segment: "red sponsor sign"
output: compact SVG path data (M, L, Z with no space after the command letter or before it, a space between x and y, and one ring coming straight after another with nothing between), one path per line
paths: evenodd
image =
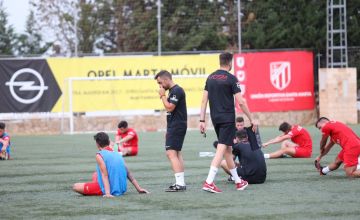
M242 93L247 102L251 112L265 112L314 109L315 102L314 93L313 53L304 51L289 51L287 52L259 52L235 54L234 59L234 73L241 84Z

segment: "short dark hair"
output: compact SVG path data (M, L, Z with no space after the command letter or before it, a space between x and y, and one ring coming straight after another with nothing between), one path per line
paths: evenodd
M242 139L248 138L247 131L244 129L240 129L242 130L238 130L236 133L236 137L241 140Z
M329 121L331 120L326 117L321 117L316 121L315 126L317 128L318 123L323 120L325 120Z
M107 134L104 132L101 132L97 133L94 137L94 139L98 145L102 148L107 147L105 146L109 146L110 142L108 134Z
M291 126L288 122L284 122L279 126L279 130L285 133L289 132L291 130Z
M0 129L5 129L6 126L5 123L1 122L0 123Z
M231 53L227 52L223 53L222 52L219 56L220 64L220 66L227 66L231 64L233 57L233 55Z
M127 128L128 126L128 125L127 121L122 121L118 124L118 128Z
M160 77L163 78L163 77L168 78L172 80L172 76L171 73L165 70L162 70L156 74L154 78L155 80Z
M244 118L240 116L236 118L236 121L237 123L244 122Z

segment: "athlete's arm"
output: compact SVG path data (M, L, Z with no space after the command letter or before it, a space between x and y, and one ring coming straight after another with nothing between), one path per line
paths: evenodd
M316 159L317 162L320 162L321 158L326 155L335 144L334 142L330 140L326 145L325 147L321 148L320 149L320 154Z
M326 145L329 135L323 135L321 140L320 143L320 151L322 151Z
M104 197L113 197L110 193L110 186L108 176L108 174L105 163L100 154L97 154L96 157L97 164L99 165L101 176L102 174L102 180L104 185L105 193Z
M175 109L176 105L167 101L167 98L165 94L165 90L161 85L159 91L160 98L162 101L165 108L167 112L171 112Z
M127 171L127 177L128 179L133 185L139 193L147 193L145 194L150 193L145 189L141 188L137 181L133 176L131 172L129 170L127 166L125 164L125 167Z
M235 98L240 107L249 120L250 122L253 126L253 131L255 132L257 128L257 126L256 122L252 120L251 114L245 99L243 97L241 93L242 92L239 92L235 94Z
M166 96L161 96L161 99L165 108L167 112L171 112L174 111L174 110L175 108L177 106L172 103L168 102Z
M124 143L134 138L134 137L135 136L130 134L126 136L120 140L119 140L118 144L119 142L119 144Z
M199 128L200 126L200 131L201 133L205 133L206 129L205 118L206 110L208 102L208 92L209 91L205 90L204 89L203 96L201 104L200 117L200 123Z
M118 144L119 143L121 138L120 135L116 134L115 139L115 143Z
M277 136L276 138L272 139L267 142L263 144L263 147L265 147L271 144L279 143L283 141L291 138L292 137L288 134L284 134L284 135Z

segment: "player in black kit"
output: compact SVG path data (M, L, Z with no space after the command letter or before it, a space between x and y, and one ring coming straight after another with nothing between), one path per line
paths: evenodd
M237 190L244 190L248 184L246 180L241 180L238 175L233 159L232 151L233 139L235 136L235 109L234 96L240 106L252 125L253 123L250 112L246 103L241 94L240 85L236 77L229 72L232 67L232 54L228 53L223 53L219 55L220 65L220 69L209 75L206 81L205 89L204 89L200 115L200 132L204 133L206 129L205 118L207 104L209 101L211 119L217 135L218 140L218 144L215 156L212 161L208 176L203 185L203 190L214 193L218 193L223 192L213 183L220 164L224 156L232 176L234 177ZM256 130L256 125L252 127Z
M257 184L264 183L266 179L266 175L267 171L266 165L263 153L261 150L261 145L258 144L258 141L255 136L256 134L249 128L245 128L236 132L236 142L233 146L233 155L239 160L239 164L237 167L237 172L240 177L245 180L251 184ZM231 175L229 170L228 170L226 162L224 160L220 163L225 172ZM252 141L247 134L249 134L254 137ZM229 180L233 180L229 178Z
M167 121L166 142L165 144L166 154L170 162L175 175L176 183L170 186L165 192L177 192L186 190L186 185L184 179L184 163L183 158L181 153L182 147L186 133L187 127L187 114L186 99L184 90L179 86L175 84L172 80L172 75L167 71L163 70L156 74L155 79L160 86L159 93L160 98L167 112ZM169 90L168 96L166 98L165 91Z

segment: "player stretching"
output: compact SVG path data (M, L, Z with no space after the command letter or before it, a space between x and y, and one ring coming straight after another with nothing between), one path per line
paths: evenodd
M246 181L240 179L237 172L233 159L232 151L233 139L235 136L235 111L234 96L243 111L251 122L252 123L251 115L247 105L241 94L240 84L235 76L229 73L232 67L232 54L228 53L223 53L219 55L220 65L220 69L208 76L202 98L200 117L200 132L205 134L206 128L205 120L206 108L209 101L211 119L215 129L218 140L218 143L215 156L212 161L208 176L203 185L203 190L214 193L218 193L223 192L213 183L218 170L218 168L224 156L231 174L235 180L237 190L242 190L246 188L248 184Z
M257 184L265 182L267 170L265 160L261 148L257 143L256 137L254 137L256 141L249 139L248 133L252 132L251 128L245 128L236 132L236 141L237 143L233 145L233 155L238 158L239 164L235 163L237 167L237 172L239 176L246 181L251 184ZM228 168L225 160L221 161L221 166L227 174L232 175L231 174ZM232 176L230 176L228 181L233 181Z
M86 183L75 183L73 187L74 191L83 195L102 195L105 197L110 197L123 195L127 189L127 179L131 182L139 193L148 193L148 191L141 188L126 166L122 156L120 154L113 152L112 148L109 146L110 142L109 137L106 133L102 132L98 132L94 137L96 145L99 150L96 156L97 166L97 170L96 175L93 175L93 181Z
M360 167L358 163L358 159L360 154L360 139L351 128L344 124L340 122L336 121L330 121L327 117L322 117L318 119L315 125L322 133L322 138L320 142L320 154L315 161L315 165L319 171L321 175L325 175L331 171L338 169L342 162L344 164L344 169L348 177L360 177ZM334 162L325 167L321 167L320 162L321 158L326 155L335 144L339 144L342 149L336 158ZM329 143L328 140L329 136L330 138Z
M130 128L128 128L128 123L125 121L121 121L118 125L118 129L117 133L115 137L115 143L117 144L118 148L118 152L122 152L123 157L124 156L136 156L138 153L138 138L137 134L134 129Z
M307 158L311 157L312 151L312 140L310 135L308 131L304 128L298 125L291 125L287 122L283 122L279 127L279 130L283 132L283 134L263 144L263 147L273 144L282 142L281 145L281 149L272 153L268 154L264 154L265 159L272 158L278 158L283 157L284 154L291 156L295 158ZM291 138L291 141L287 140Z
M181 151L187 128L187 116L186 99L184 90L179 86L175 84L172 80L172 75L167 71L163 70L156 74L155 79L160 86L159 93L160 98L167 112L167 121L166 142L165 144L166 154L171 164L175 177L176 183L170 186L165 192L171 192L186 191L186 185L184 179L184 164L182 155ZM170 90L167 98L164 91Z
M0 160L6 160L10 159L10 136L6 133L5 132L5 127L6 127L5 123L1 122L0 123Z

